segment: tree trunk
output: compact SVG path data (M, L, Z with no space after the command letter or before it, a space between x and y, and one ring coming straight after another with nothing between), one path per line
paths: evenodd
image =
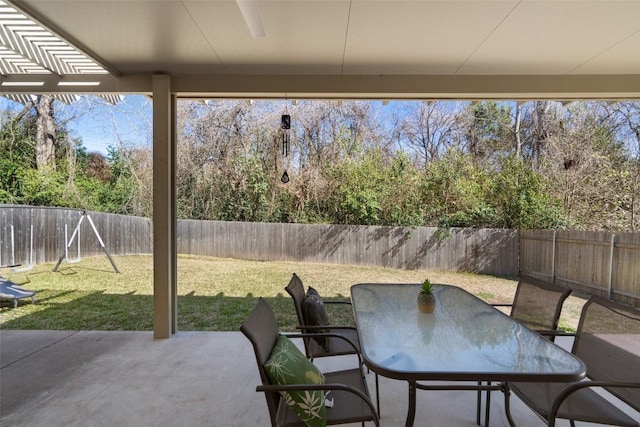
M54 145L56 130L56 126L53 114L54 113L53 106L54 99L50 96L46 95L40 95L36 107L37 114L36 123L36 163L38 171L51 170L55 170L55 154Z

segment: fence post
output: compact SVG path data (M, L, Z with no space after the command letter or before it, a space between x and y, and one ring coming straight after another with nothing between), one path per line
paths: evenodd
M615 243L616 235L612 233L611 237L610 250L610 262L608 286L607 297L608 300L611 300L612 289L613 285L614 266L615 260Z
M552 244L552 256L551 275L552 283L555 287L556 283L556 255L557 235L557 231L555 230L553 231Z

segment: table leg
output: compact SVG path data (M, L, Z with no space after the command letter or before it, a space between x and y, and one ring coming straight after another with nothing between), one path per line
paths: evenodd
M409 386L408 407L407 419L406 420L405 427L413 427L415 417L416 403L416 381L408 381Z
M509 423L510 427L515 427L515 424L511 415L510 410L510 388L508 383L503 383L502 385L505 398L505 411L507 419Z
M480 426L481 424L481 410L482 390L478 387L477 393L476 424ZM480 387L482 384L482 382L478 381L478 386Z
M490 390L487 389L483 391L486 393L484 424L481 424L481 409L482 399L483 385L482 381L478 381L477 398L477 402L476 421L477 425L487 427L489 426L490 408ZM491 387L491 382L487 380L487 387Z
M484 393L486 393L485 412L485 421L484 425L485 427L489 427L489 423L491 399L491 392L492 391L488 390ZM491 381L487 381L487 386L491 385Z

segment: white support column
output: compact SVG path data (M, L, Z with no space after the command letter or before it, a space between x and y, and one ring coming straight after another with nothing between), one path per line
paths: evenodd
M176 216L177 208L176 171L176 162L177 154L176 150L177 138L177 97L174 91L171 96L171 134L172 138L171 149L172 168L171 183L171 188L172 192L170 197L171 205L172 238L170 242L171 246L172 276L171 288L172 300L172 311L171 322L172 334L175 334L177 330L178 304L177 290L178 286L177 269L177 220Z
M154 338L168 338L175 332L177 315L176 244L175 226L176 222L175 197L175 98L171 93L171 80L169 76L163 75L154 75L152 79L153 99L153 241L154 285L153 308Z

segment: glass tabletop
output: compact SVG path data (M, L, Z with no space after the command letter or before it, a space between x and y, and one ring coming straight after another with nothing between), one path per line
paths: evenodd
M575 381L584 377L586 368L582 362L570 353L525 327L498 310L459 287L437 284L433 286L437 307L433 313L423 313L418 310L416 301L420 288L419 284L355 284L351 289L352 302L363 355L368 366L380 374L391 378L415 380L484 380L507 381Z

